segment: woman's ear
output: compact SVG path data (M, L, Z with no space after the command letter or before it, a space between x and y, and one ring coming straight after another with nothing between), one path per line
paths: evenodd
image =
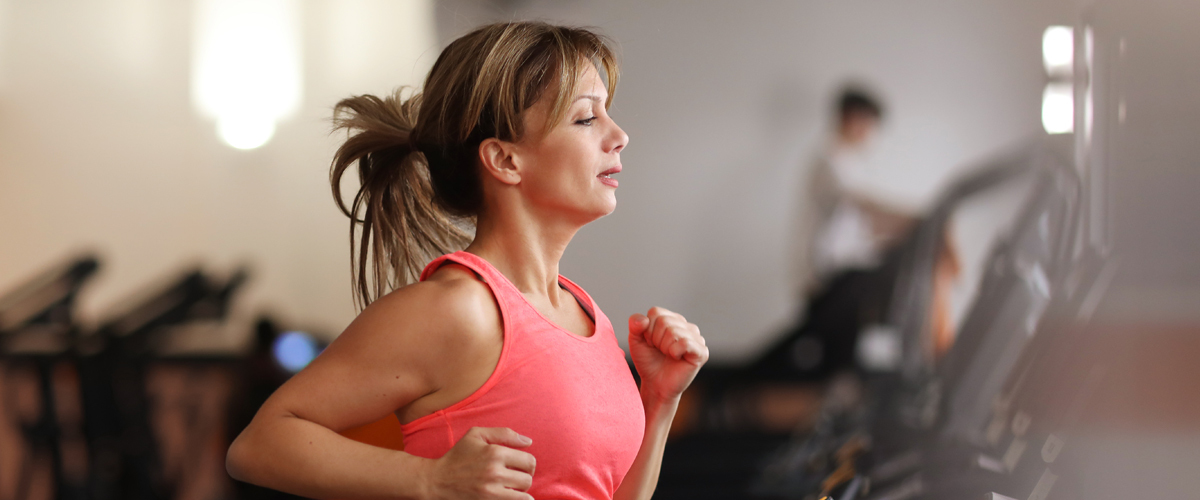
M504 184L515 185L519 183L521 179L520 171L514 157L515 144L494 138L488 138L481 142L479 149L479 158L485 172Z

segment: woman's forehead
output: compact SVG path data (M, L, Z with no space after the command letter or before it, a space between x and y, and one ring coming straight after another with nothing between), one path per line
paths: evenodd
M577 96L581 94L590 94L599 95L602 97L607 97L607 89L605 83L594 65L589 63L582 66L580 74L576 80L576 86L574 94Z
M569 107L579 106L582 101L589 106L595 103L604 105L608 97L607 87L600 77L597 71L588 64L576 79L574 87L567 97L565 104Z

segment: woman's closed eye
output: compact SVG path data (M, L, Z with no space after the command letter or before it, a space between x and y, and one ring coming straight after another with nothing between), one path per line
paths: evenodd
M590 126L598 118L595 116L591 116L591 117L578 120L575 123L579 125Z

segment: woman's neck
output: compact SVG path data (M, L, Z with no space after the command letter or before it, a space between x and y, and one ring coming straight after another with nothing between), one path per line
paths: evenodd
M563 222L551 223L535 219L527 212L502 214L480 215L477 220L475 239L465 250L485 259L509 279L522 294L545 296L556 307L559 299L559 262L568 244L579 228Z

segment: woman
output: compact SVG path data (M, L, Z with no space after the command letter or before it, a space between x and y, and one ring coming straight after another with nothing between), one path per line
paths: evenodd
M534 22L487 25L453 42L440 54L420 94L410 98L361 96L341 101L335 110L336 126L355 132L335 155L331 178L336 198L344 171L356 163L362 186L346 214L363 224L355 286L367 308L311 365L281 386L229 449L227 463L231 476L252 483L316 498L649 499L657 480L666 436L680 396L709 355L698 329L678 314L657 307L629 318L629 348L643 384L635 385L609 322L582 289L558 275L559 260L571 238L583 225L614 211L620 153L629 139L606 113L618 76L613 53L593 33ZM393 411L403 425L405 451L378 449L340 436L338 431L378 420ZM426 259L461 247L469 240L462 226L474 222L474 236L465 250L444 255L421 267Z

